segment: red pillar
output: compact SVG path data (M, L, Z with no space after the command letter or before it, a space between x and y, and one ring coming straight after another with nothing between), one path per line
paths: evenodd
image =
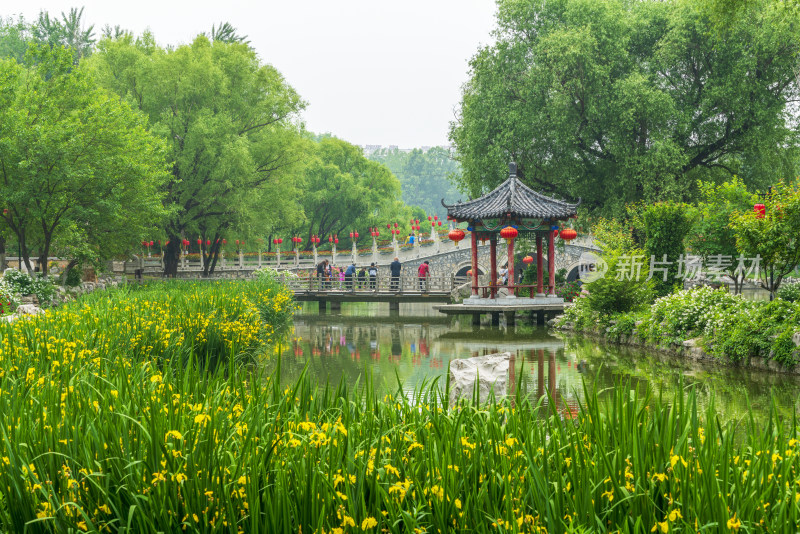
M508 239L508 296L511 297L515 296L514 291L514 239Z
M536 235L536 244L537 266L537 294L542 296L543 292L543 260L542 249L543 243L542 236L539 232Z
M491 271L491 293L490 298L494 299L496 297L497 291L498 272L497 269L497 239L495 234L490 237Z
M548 259L549 281L549 289L548 293L551 297L555 295L555 261L554 238L554 231L550 230L548 237Z
M471 238L472 254L471 258L472 264L472 277L473 281L472 290L472 294L474 297L478 297L478 254L477 233L473 230L471 233Z

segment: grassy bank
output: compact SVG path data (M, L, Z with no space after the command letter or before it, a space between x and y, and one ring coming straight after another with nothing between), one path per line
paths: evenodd
M573 308L566 310L560 324L568 323L577 332L598 333L613 341L634 340L641 343L663 348L680 347L685 340L699 338L698 342L707 354L732 363L747 362L752 356L771 360L792 368L798 362L798 349L791 337L800 330L800 303L779 299L770 302L749 300L721 289L702 287L690 290L678 291L658 299L646 311L614 314L599 314L591 310L584 300L579 299Z
M245 363L265 352L277 334L274 327L288 317L292 299L278 286L254 283L155 287L90 297L76 305L0 328L2 351L0 386L0 530L20 532L114 531L121 532L464 532L669 531L781 530L798 523L798 444L795 423L718 422L712 402L705 413L698 412L692 391L669 401L641 398L623 386L603 402L591 391L577 419L563 421L530 401L450 408L437 384L422 389L412 398L378 395L368 384L356 391L342 387L321 389L304 377L285 389L273 378L258 378Z

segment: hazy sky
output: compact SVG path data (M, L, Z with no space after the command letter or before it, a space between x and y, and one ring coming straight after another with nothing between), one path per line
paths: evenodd
M58 0L0 0L0 15L22 14L28 21L34 19L42 9L56 15L83 4L86 23L94 24L97 35L104 25L119 25L138 34L148 27L161 45L188 43L197 34L222 21L228 21L248 38L263 60L275 66L309 104L304 115L308 129L319 133L328 132L356 144L398 145L402 148L447 144L447 130L460 98L460 87L468 79L468 60L481 46L491 42L495 5L493 0L268 0L262 2L235 0L85 0L81 2Z

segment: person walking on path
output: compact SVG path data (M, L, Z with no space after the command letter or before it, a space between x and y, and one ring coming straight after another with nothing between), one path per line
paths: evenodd
M427 281L430 271L429 261L425 260L418 268L419 286L420 291L425 292L427 291Z
M371 263L371 264L368 270L369 278L369 284L370 284L369 288L373 290L376 289L376 285L377 273L378 271L375 263Z
M402 265L400 262L398 257L395 257L393 262L390 264L391 280L391 291L399 291L399 282Z

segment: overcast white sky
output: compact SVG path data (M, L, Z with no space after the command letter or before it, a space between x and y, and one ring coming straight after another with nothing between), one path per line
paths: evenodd
M94 25L97 35L104 25L119 25L138 34L149 27L161 45L189 43L195 35L222 21L227 21L248 37L262 60L275 66L309 104L304 116L308 130L320 133L328 132L356 144L398 145L402 148L447 144L447 130L460 98L460 87L468 79L468 59L483 45L490 43L495 11L494 0L266 0L262 2L238 0L76 0L0 0L0 16L20 14L32 21L42 9L56 15L71 8L85 6L84 19Z

